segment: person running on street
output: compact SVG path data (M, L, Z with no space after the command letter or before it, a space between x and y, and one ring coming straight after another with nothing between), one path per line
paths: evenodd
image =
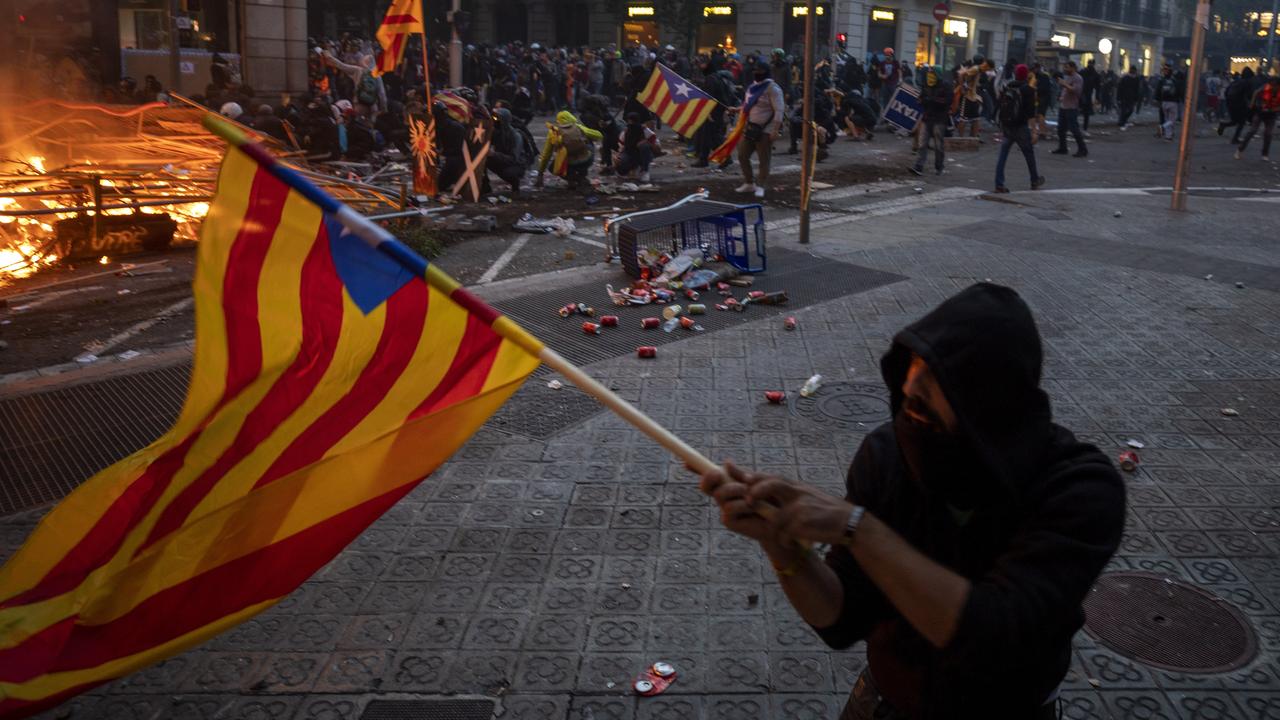
M1242 132L1249 121L1250 104L1253 93L1253 84L1254 74L1251 68L1245 67L1237 78L1232 81L1226 90L1225 101L1229 120L1218 124L1218 135L1222 136L1227 128L1234 127L1235 130L1230 144L1238 144Z
M1045 178L1039 175L1028 123L1034 117L1035 93L1027 84L1029 68L1021 63L1014 68L1014 80L1006 85L997 106L997 118L1003 136L996 166L995 190L998 194L1010 192L1005 185L1005 169L1011 146L1016 144L1024 156L1029 170L1032 189L1037 189L1044 184Z
M1161 76L1157 83L1155 91L1155 100L1159 103L1163 117L1161 127L1163 140L1172 141L1174 127L1179 118L1180 106L1183 100L1183 89L1175 76L1174 78L1172 67L1167 63L1162 67Z
M751 193L758 199L763 199L768 181L773 142L777 137L782 127L785 113L785 102L781 88L769 78L769 67L763 63L756 63L752 69L753 84L748 87L741 112L747 113L747 122L737 148L738 158L745 182L735 190L739 193ZM754 174L751 159L753 152L757 157L760 172Z
M1238 146L1234 156L1238 160L1242 158L1244 152L1260 125L1264 127L1261 158L1265 161L1269 161L1270 148L1277 115L1280 111L1280 76L1270 74L1266 84L1254 94L1251 104L1254 113L1251 125Z
M1141 80L1137 73L1137 66L1130 66L1128 73L1118 81L1117 97L1119 105L1119 126L1121 130L1127 129L1130 125L1129 121L1141 96Z
M922 175L931 143L934 149L936 174L941 175L944 170L945 159L944 142L953 95L952 85L943 78L941 66L934 65L926 71L925 86L921 94L923 113L920 123L923 127L918 157L914 165L909 168L915 175Z
M1064 155L1068 153L1067 138L1068 131L1073 135L1077 148L1074 157L1085 157L1089 154L1078 122L1079 108L1082 101L1083 79L1078 72L1075 62L1069 61L1065 64L1063 76L1060 83L1058 126L1058 147L1051 153Z

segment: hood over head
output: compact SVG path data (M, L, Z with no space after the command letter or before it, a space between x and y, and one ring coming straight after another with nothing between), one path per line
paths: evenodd
M571 112L567 110L562 110L557 113L556 118L556 122L558 125L565 126L575 125L579 123L578 118Z
M1029 307L1013 289L989 283L977 283L958 293L897 334L888 353L881 360L881 372L890 392L892 411L896 417L903 402L902 386L913 354L920 356L931 370L956 415L960 432L972 443L981 461L1004 487L1011 488L1032 469L1053 434L1049 399L1040 384L1043 356L1041 340Z

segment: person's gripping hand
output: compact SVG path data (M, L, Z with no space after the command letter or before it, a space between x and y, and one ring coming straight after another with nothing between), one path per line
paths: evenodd
M748 502L748 493L752 483L757 482L760 476L745 471L730 462L726 462L723 469L714 469L703 474L700 483L700 490L714 499L721 510L721 522L727 529L760 542L771 541L772 531L767 521L752 509Z
M807 486L778 477L762 477L750 485L746 500L747 506L756 508L771 507L773 511L762 513L768 517L769 536L779 538L796 538L817 543L838 544L842 542L846 525L853 507L849 502Z

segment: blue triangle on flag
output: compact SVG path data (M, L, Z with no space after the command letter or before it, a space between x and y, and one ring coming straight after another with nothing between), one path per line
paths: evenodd
M324 216L324 222L329 241L331 256L338 274L351 298L366 316L383 303L408 282L414 279L414 275L403 267L393 258L371 246L348 230L327 212Z

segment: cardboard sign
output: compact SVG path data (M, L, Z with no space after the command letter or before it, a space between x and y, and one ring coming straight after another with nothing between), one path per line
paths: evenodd
M923 116L923 111L918 92L912 85L900 84L890 99L883 112L882 119L886 122L908 133L912 132Z

